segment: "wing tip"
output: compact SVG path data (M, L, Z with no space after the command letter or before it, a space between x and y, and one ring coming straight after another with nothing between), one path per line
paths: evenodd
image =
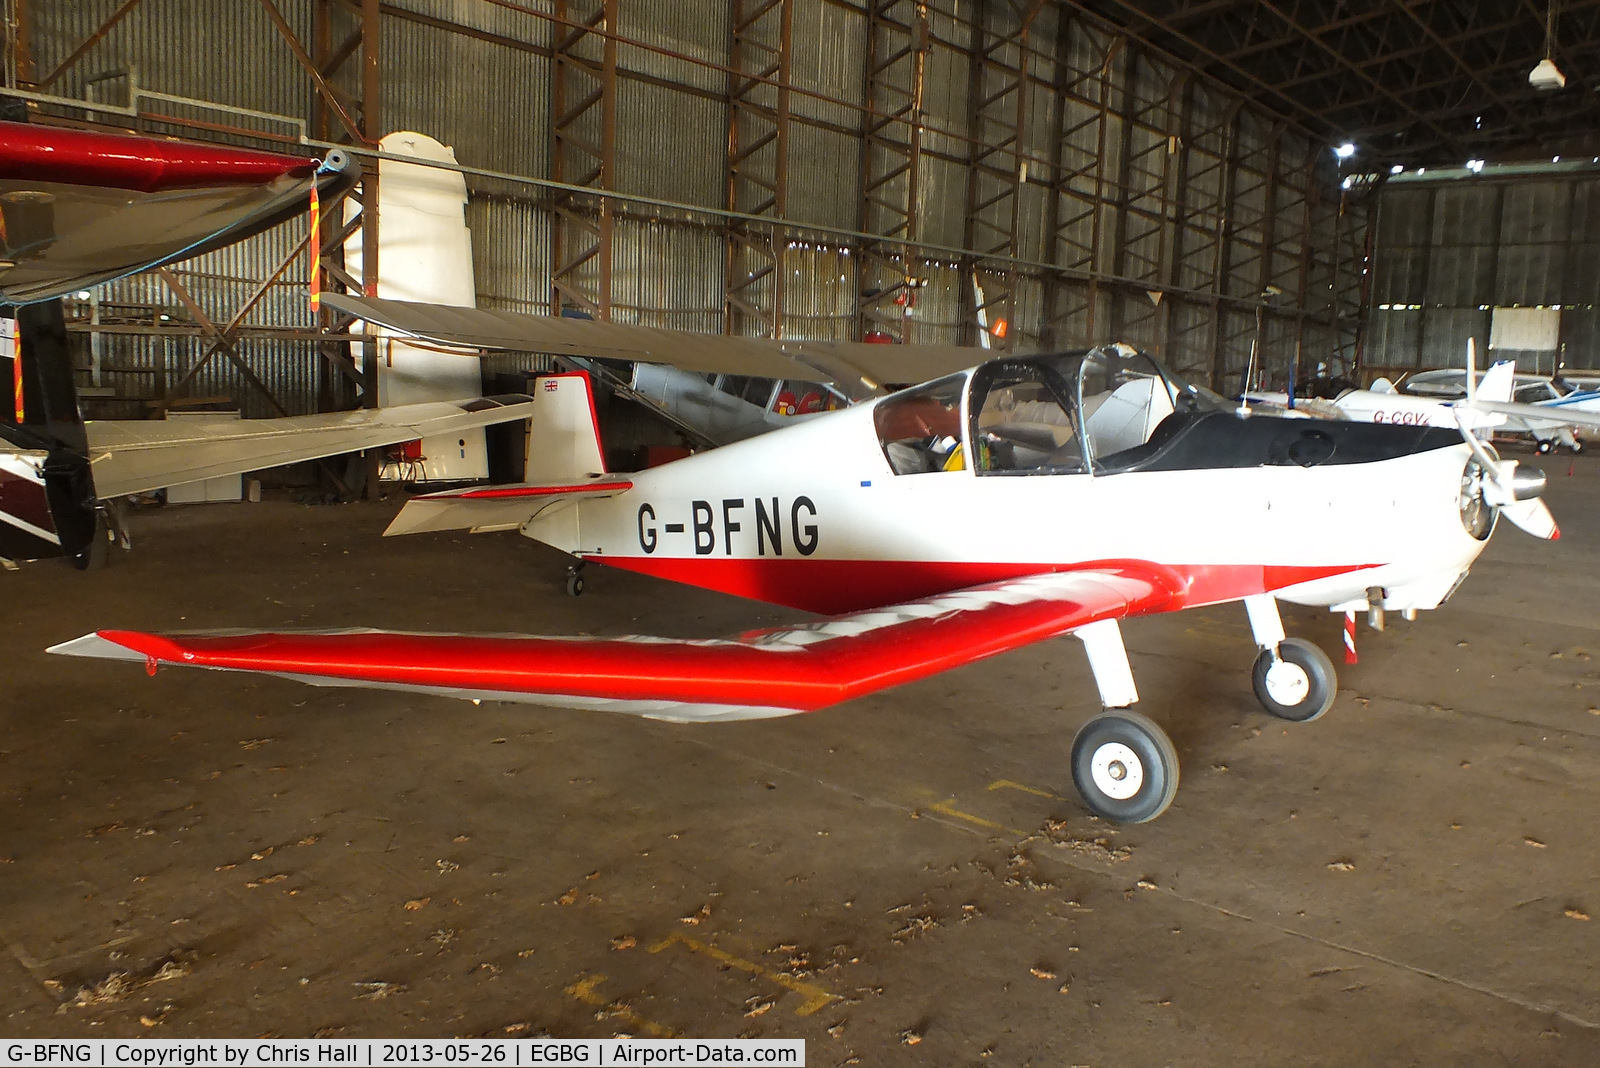
M118 640L118 636L130 633L118 631L97 631L50 647L45 650L51 654L89 658L134 661L141 662L147 660L147 655Z

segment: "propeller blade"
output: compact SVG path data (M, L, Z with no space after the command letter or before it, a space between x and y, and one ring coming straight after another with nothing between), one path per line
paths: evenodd
M1456 407L1453 411L1461 435L1487 473L1489 478L1498 483L1498 464L1489 454L1471 428L1465 411Z
M1518 501L1516 467L1515 461L1495 461L1458 412L1457 419L1459 430L1481 466L1483 474L1483 500L1524 531L1540 539L1555 540L1561 536L1551 511L1538 494L1542 490L1543 474L1535 472L1538 488L1527 486L1522 489L1535 495Z
M1514 502L1500 508L1501 515L1529 534L1542 539L1551 540L1559 539L1560 532L1552 514L1542 498L1533 498L1527 500Z
M1470 406L1475 399L1476 391L1476 355L1475 338L1469 336L1467 343L1466 376L1465 382L1466 392L1466 401Z

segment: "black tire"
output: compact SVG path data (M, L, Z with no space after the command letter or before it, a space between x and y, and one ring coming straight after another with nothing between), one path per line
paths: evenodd
M571 571L567 574L566 583L566 591L569 596L576 597L581 596L584 591L584 580L582 574L576 571Z
M1256 660L1252 673L1252 681L1254 692L1265 711L1279 718L1296 722L1309 722L1323 716L1331 707L1337 693L1337 675L1331 660L1318 646L1304 639L1288 638L1279 643L1277 657L1269 650L1263 650ZM1303 671L1305 687L1303 694L1292 700L1285 700L1281 685L1276 696L1268 685L1268 673L1278 658ZM1291 682L1299 680L1291 676Z
M1570 452L1575 455L1581 454L1585 451L1586 443L1580 439L1574 438L1573 442L1570 448Z
M1542 439L1537 441L1536 448L1537 453L1542 455L1549 454L1554 451L1554 440Z
M1072 746L1072 768L1074 783L1087 806L1098 816L1120 823L1143 823L1154 819L1167 809L1175 795L1179 780L1178 756L1168 736L1159 726L1141 714L1126 710L1108 710L1092 718L1078 731ZM1115 796L1115 782L1127 783L1129 776L1138 776L1137 783L1128 796Z
M96 511L94 528L87 544L79 551L71 555L70 559L75 568L82 571L95 571L103 569L110 563L112 542L115 535L104 515Z

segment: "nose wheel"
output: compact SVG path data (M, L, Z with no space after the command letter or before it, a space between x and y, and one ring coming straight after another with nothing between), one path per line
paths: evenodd
M572 597L577 597L583 594L585 587L582 571L584 565L580 564L567 568L565 587L567 594Z
M1089 808L1099 816L1122 823L1141 823L1153 820L1170 806L1180 782L1178 758L1170 739L1160 727L1143 715L1126 709L1108 710L1088 721L1077 733L1072 748L1073 782Z
M1330 658L1316 645L1303 639L1285 638L1273 649L1263 649L1256 660L1252 672L1253 689L1264 710L1279 718L1296 722L1309 722L1323 716L1331 707L1337 692L1336 672Z

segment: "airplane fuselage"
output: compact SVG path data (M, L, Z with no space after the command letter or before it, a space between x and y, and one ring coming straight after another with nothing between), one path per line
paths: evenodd
M631 476L634 488L615 497L555 506L524 524L523 533L588 560L769 602L830 614L854 611L1022 575L1082 568L1119 560L1157 561L1173 568L1187 582L1186 604L1216 603L1270 591L1300 603L1330 605L1364 599L1370 586L1384 587L1389 608L1433 608L1450 591L1485 544L1464 529L1461 513L1462 474L1471 452L1459 439L1415 429L1207 415L1207 433L1188 450L1212 450L1238 436L1266 455L1312 441L1298 461L1248 463L1248 456L1210 465L1199 453L1117 473L979 473L969 468L896 475L874 431L873 405L863 405ZM1338 462L1363 450L1387 456L1360 462ZM1321 460L1332 432L1342 439ZM1165 447L1183 452L1182 436Z
M1356 421L1405 426L1427 426L1455 430L1463 421L1470 430L1488 431L1507 422L1504 416L1433 398L1417 397L1395 392L1381 392L1366 390L1352 390L1340 396L1335 402L1346 418Z

